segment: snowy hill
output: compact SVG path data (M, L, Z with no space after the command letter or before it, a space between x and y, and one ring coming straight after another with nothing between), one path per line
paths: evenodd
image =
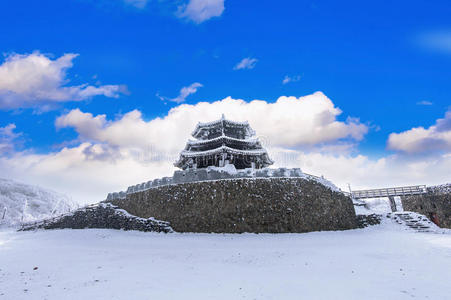
M37 221L55 215L65 213L78 207L68 196L36 186L29 185L13 181L0 178L0 226L14 226L24 222Z

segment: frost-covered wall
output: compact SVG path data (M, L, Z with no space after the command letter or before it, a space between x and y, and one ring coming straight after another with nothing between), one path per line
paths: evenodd
M224 167L216 167L212 166L200 169L192 169L180 171L175 171L173 177L165 177L128 187L126 191L117 192L108 194L107 199L109 201L115 199L125 199L126 195L153 188L169 185L193 182L227 179L248 178L270 178L291 177L302 178L316 181L335 191L339 191L339 189L329 181L323 177L319 177L303 173L299 168L295 168L291 169L285 168L271 169L273 168L253 169L244 169L236 170L233 164L229 164Z
M124 199L113 199L108 201L134 215L144 218L152 217L170 222L173 229L180 232L304 232L326 230L344 230L358 227L352 201L342 193L336 191L315 180L298 177L278 178L253 177L249 178L192 182L160 186L126 194Z
M451 228L451 184L443 184L445 185L427 187L427 193L419 195L405 196L401 197L402 204L405 211L413 211L422 214L426 216L439 226L445 228Z

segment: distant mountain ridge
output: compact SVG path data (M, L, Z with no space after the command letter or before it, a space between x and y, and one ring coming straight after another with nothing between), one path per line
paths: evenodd
M12 180L4 179L0 178L0 226L16 226L22 223L36 221L65 213L78 208L78 205L68 196L40 187L17 182Z

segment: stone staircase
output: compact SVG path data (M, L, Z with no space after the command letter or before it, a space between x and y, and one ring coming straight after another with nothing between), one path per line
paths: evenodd
M436 232L436 225L429 220L428 218L423 215L417 213L411 212L397 212L393 213L388 213L388 217L392 218L395 222L401 225L405 225L410 228L418 232Z

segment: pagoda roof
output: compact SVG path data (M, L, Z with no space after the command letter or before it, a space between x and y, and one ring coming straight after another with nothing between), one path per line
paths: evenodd
M219 147L214 149L203 151L189 151L185 150L181 152L181 156L184 157L194 157L211 155L223 152L227 152L232 154L241 155L262 155L267 154L267 151L264 149L242 150L236 149L226 146L221 146Z
M214 121L202 123L198 122L192 134L193 137L197 137L199 133L199 132L213 128L214 128L220 125L224 126L237 127L245 128L248 133L248 135L254 135L255 131L251 128L250 127L248 122L246 121L242 122L238 122L225 119L225 117L223 113L220 119Z
M240 139L227 136L223 134L223 135L220 136L212 139L202 140L188 140L187 145L191 146L196 145L201 145L219 141L221 140L225 140L239 142L247 144L255 144L259 141L258 138L254 138Z
M266 161L267 165L273 164L273 161L269 157L267 151L264 149L242 150L236 149L226 146L221 146L214 149L203 151L191 151L185 150L181 152L178 161L174 163L175 166L180 167L184 164L184 161L189 158L199 157L213 155L223 153L228 153L236 155L244 155L259 156L263 156L265 161Z
M227 161L235 165L236 168L261 168L273 164L273 162L257 137L255 137L255 132L250 126L248 122L238 122L227 120L223 114L219 120L203 123L199 122L192 134L195 140L188 140L184 149L180 154L179 158L174 164L175 166L183 169L190 168L204 168L213 165L217 166L223 164Z

